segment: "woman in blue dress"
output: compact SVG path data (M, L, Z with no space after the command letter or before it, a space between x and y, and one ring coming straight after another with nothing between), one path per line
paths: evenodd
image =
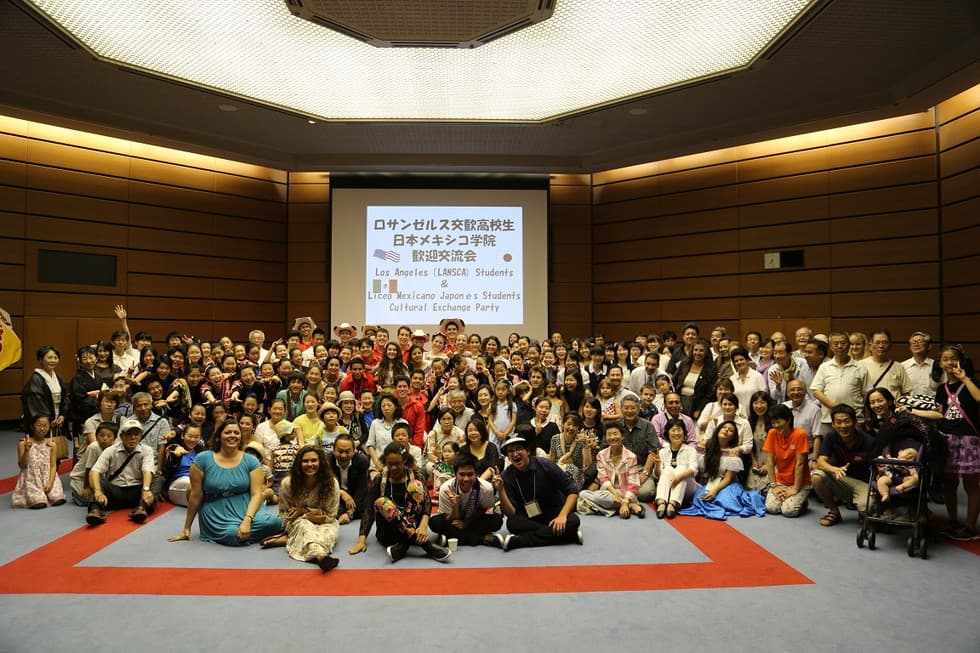
M240 427L235 419L228 419L221 424L212 436L211 450L200 453L195 459L190 470L191 487L188 496L188 508L182 533L168 539L172 541L190 540L191 525L198 515L201 540L232 546L252 544L282 531L283 525L280 518L267 512L263 503L264 477L259 461L255 458L244 454Z

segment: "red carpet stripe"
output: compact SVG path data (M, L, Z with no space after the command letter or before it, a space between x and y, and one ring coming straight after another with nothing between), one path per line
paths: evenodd
M317 568L285 570L192 569L158 568L78 567L73 566L138 527L127 520L125 510L113 513L105 525L95 528L85 526L4 566L0 575L0 593L214 595L229 596L349 596L544 593L630 591L809 584L813 582L726 524L701 518L681 518L669 523L709 558L711 562L659 564L500 568L489 574L485 568L457 569L448 566L422 569L335 570L325 577ZM194 583L174 583L174 578L194 578ZM173 507L165 504L153 518Z

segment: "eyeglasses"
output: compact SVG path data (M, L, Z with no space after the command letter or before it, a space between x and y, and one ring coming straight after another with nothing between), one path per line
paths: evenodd
M912 338L914 339L910 339L909 344L912 345L923 345L928 344L928 341L922 338Z

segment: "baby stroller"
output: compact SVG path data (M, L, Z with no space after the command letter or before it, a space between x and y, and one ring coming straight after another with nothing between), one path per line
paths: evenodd
M857 546L862 549L866 543L870 550L876 549L876 536L881 527L911 527L912 532L907 541L907 552L910 557L920 556L924 560L927 556L928 516L925 510L931 474L928 462L930 450L930 439L927 433L911 423L898 423L891 428L880 448L879 455L873 459L870 472L868 500L865 512L865 518L857 537ZM881 482L883 476L887 477L887 481ZM887 492L887 499L882 491Z

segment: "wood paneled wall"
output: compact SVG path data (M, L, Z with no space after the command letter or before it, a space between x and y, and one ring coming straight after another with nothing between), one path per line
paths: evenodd
M592 334L592 306L591 179L589 175L553 175L550 180L548 237L549 243L549 334L530 334L536 337L546 337L556 331L561 332L567 340L574 336L586 336Z
M328 339L333 338L330 310L330 282L344 283L344 279L330 280L331 224L329 174L325 172L291 172L289 176L289 211L287 283L287 316L290 327L296 317L311 316L320 328L326 330Z
M965 343L974 361L980 359L980 239L980 85L941 103L938 108L942 212L941 223L942 296L943 336L947 341Z
M34 349L44 342L58 345L62 352L61 374L67 379L74 373L74 353L77 347L110 335L118 324L112 309L117 302L127 305L133 330L149 330L159 343L169 330L180 329L206 339L225 335L244 340L249 328L256 325L272 333L282 332L285 316L287 181L286 172L0 116L0 304L13 315L15 329L24 342L24 364L0 373L0 420L20 416L19 391L34 365ZM115 287L38 283L37 252L38 248L115 255L118 261Z
M939 334L940 297L937 159L935 114L933 111L594 174L593 273L594 329L615 338L631 337L644 329L677 329L688 320L698 321L705 332L715 325L724 325L736 338L750 330L792 332L803 323L824 334L833 328L867 331L880 324L890 327L897 341L917 329ZM764 270L764 252L796 249L804 251L805 265L800 269ZM963 220L976 225L975 213Z

